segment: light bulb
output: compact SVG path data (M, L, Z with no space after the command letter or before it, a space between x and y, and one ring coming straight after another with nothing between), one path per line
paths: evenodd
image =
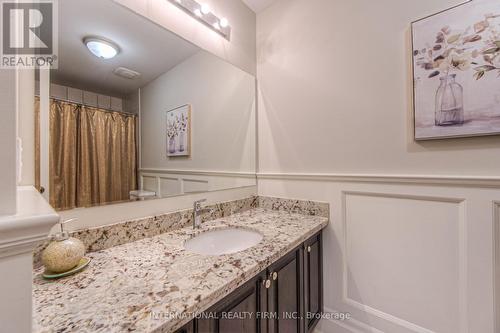
M201 7L201 12L206 15L207 14L211 13L210 12L210 8L208 4L202 4Z
M181 4L182 0L176 0L177 3Z
M194 9L194 14L198 17L202 17L202 13L201 13L200 9L196 9L195 11Z
M213 24L213 26L216 30L220 30L221 26L220 28L219 22L218 24L217 22Z
M229 24L227 19L226 18L222 18L220 21L220 26L224 28L228 26L228 24Z

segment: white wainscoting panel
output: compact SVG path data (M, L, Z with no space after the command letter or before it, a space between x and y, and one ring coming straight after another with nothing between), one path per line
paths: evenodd
M158 178L159 184L159 193L156 194L161 197L179 195L177 194L182 193L182 183L180 179L176 178L163 176L159 176Z
M498 325L495 331L495 317L500 316L500 311L495 308L495 302L500 305L500 186L485 179L450 177L424 179L413 177L374 175L368 177L351 175L347 178L334 175L289 175L259 174L258 179L258 195L329 202L331 220L324 232L324 302L326 312L342 312L351 314L351 319L340 322L332 319L323 319L317 330L326 333L349 332L370 333L500 333Z
M208 180L201 180L195 179L183 178L183 192L186 193L205 192L209 191L209 184Z
M190 193L218 191L227 189L254 186L256 185L256 180L255 173L235 172L207 171L173 170L159 169L140 169L140 183L141 189L157 192L157 196L162 198Z
M464 205L462 199L421 197L408 195L391 195L363 192L346 192L343 199L344 257L343 299L347 304L417 332L444 332L450 329L454 332L463 332L460 328L461 306L465 301L461 297L460 288L466 288L464 270L460 265L465 265L464 218ZM439 318L431 316L427 313L440 314Z
M140 180L140 189L145 190L152 191L158 194L159 188L159 179L156 175L151 176L147 175L141 175Z

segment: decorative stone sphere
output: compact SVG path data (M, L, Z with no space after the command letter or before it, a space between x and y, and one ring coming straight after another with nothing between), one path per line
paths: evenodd
M53 242L49 244L42 254L42 262L46 269L55 273L61 273L66 272L76 267L85 254L85 246L81 241L75 238L69 238L67 239Z

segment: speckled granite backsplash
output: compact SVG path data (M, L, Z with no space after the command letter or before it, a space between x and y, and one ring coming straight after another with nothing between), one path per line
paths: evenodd
M329 203L321 202L309 201L290 199L284 199L280 198L259 196L257 199L257 206L261 208L279 211L283 211L291 213L295 213L305 215L317 216L322 217L329 217Z
M169 213L127 221L105 226L80 230L70 233L71 236L79 239L85 244L87 252L93 252L102 250L143 239L156 236L173 230L185 227L192 223L192 209L188 209ZM329 204L318 202L268 197L256 196L238 200L219 203L207 206L212 212L202 215L203 222L229 216L234 214L241 213L254 208L263 208L265 209L323 217L329 217ZM40 254L49 243L48 241L39 245L34 252L34 268L41 266Z

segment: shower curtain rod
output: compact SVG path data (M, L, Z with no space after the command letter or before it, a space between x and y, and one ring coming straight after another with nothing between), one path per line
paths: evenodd
M68 103L95 108L106 111L110 112L114 112L122 114L129 116L133 116L136 117L139 115L132 113L130 113L122 111L118 111L106 108L99 107L77 102L72 100L59 98L55 97L50 97L50 99ZM35 94L35 96L40 98L39 94Z

